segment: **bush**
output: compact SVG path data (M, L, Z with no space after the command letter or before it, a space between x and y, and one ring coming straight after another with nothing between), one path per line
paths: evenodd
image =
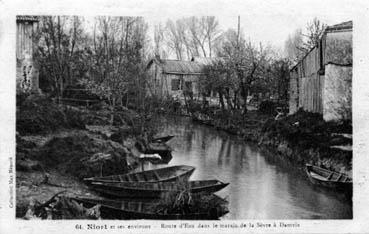
M269 101L262 101L259 106L258 108L259 112L260 112L264 114L274 115L276 113L276 109L275 111L277 104L275 102Z
M352 128L349 122L345 122L339 123L329 122L325 122L321 114L307 112L300 109L300 110L293 115L288 116L281 121L275 121L271 119L266 122L262 128L262 132L266 133L270 136L279 139L285 139L294 144L299 145L303 147L319 147L324 148L330 146L331 133L348 133L352 132Z
M84 129L84 124L82 118L79 112L69 108L64 108L57 105L48 99L43 97L35 97L29 96L18 106L16 116L16 130L21 134L34 134L47 133L58 129L65 128L79 128Z
M79 178L98 176L103 175L120 174L126 172L130 169L126 159L129 155L128 150L119 144L111 141L107 141L85 134L75 134L64 137L56 137L47 142L39 151L39 152L34 159L38 160L44 164L47 168L57 168L60 172L73 175ZM110 157L103 158L95 163L90 163L89 161L96 153L109 154Z
M227 213L228 213L228 202L225 200L220 198L213 194L194 194L190 193L189 186L186 181L177 181L177 189L181 192L172 192L165 195L158 203L154 204L151 208L155 213L162 214L193 214L197 213L208 214L207 219L217 219Z

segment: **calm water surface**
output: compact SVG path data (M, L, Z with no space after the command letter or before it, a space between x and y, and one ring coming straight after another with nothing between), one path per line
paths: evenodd
M159 136L169 134L177 136L168 143L174 150L172 159L168 165L190 165L197 168L190 179L215 179L231 183L226 188L216 193L222 197L226 197L229 202L229 213L221 219L337 219L352 218L352 207L351 203L328 191L317 188L311 185L303 172L288 165L271 153L261 149L254 145L247 143L225 133L206 126L194 124L189 118L177 118L161 119ZM150 165L149 167L159 167Z

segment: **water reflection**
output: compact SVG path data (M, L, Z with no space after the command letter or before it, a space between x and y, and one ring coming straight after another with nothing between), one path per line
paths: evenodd
M173 158L168 165L177 165L184 164L197 167L191 179L210 179L214 178L232 184L216 194L224 197L228 197L230 213L226 215L224 219L331 219L352 218L352 204L341 200L334 193L314 188L303 173L282 160L276 159L276 155L266 151L262 151L257 147L251 144L247 144L225 133L217 131L208 127L194 124L186 118L174 118L165 121L162 125L161 135L173 135L177 136L168 143L174 149Z

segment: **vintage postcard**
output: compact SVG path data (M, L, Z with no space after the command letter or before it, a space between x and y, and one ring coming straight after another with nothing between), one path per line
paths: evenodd
M1 101L2 122L1 143L1 180L0 233L98 233L103 232L122 233L362 233L368 232L368 170L367 147L369 96L366 91L368 70L368 4L363 1L224 1L130 1L96 0L38 1L1 1L0 33Z

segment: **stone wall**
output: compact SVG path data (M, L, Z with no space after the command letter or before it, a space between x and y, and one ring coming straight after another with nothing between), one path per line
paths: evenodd
M344 66L332 64L325 65L325 77L323 93L323 117L325 121L335 121L341 119L352 119L352 66Z

